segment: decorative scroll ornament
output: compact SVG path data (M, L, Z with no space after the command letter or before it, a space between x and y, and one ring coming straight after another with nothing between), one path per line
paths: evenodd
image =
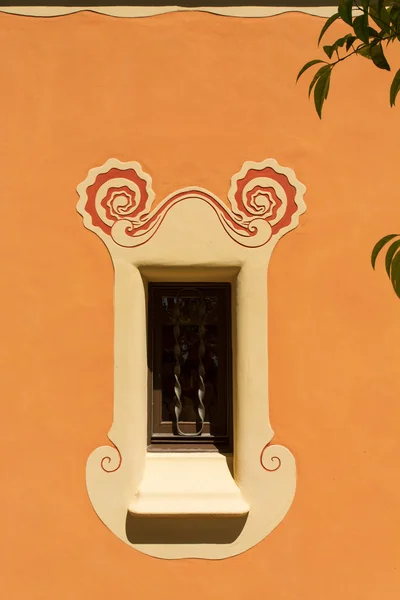
M290 169L280 167L275 160L269 159L259 162L245 162L239 173L232 177L231 186L228 192L229 207L211 192L199 187L184 188L172 193L152 210L152 205L155 199L151 177L145 173L137 162L123 163L116 159L110 159L101 167L90 170L88 176L77 188L80 197L77 207L78 211L84 218L84 225L104 237L109 235L118 246L129 248L140 246L152 238L157 231L168 211L179 202L189 199L202 199L214 209L224 229L233 240L245 247L259 247L264 245L274 236L293 228L295 220L302 211L304 187L297 179Z

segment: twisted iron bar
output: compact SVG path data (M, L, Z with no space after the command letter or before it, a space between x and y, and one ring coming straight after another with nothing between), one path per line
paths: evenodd
M200 291L201 300L199 310L200 323L199 326L199 349L198 353L199 363L198 372L200 384L199 386L198 393L199 404L198 409L198 413L202 423L201 430L203 429L205 418L205 407L203 402L205 395L205 385L204 381L205 373L205 369L202 360L204 356L205 352L204 336L205 332L205 328L204 323L206 311L204 300Z
M205 353L204 335L205 331L204 323L205 315L205 306L203 296L199 289L188 288L183 288L177 293L176 302L173 313L173 329L175 342L174 347L175 364L174 369L174 379L175 377L174 391L176 400L174 409L176 420L176 426L179 435L184 436L201 435L204 427L205 415L205 409L203 401L205 394L205 386L204 381L205 371L202 359ZM181 430L180 423L180 417L182 410L182 387L179 380L181 373L180 359L181 357L181 350L179 341L180 329L180 315L179 298L181 293L188 290L199 293L200 301L199 314L200 318L199 335L200 339L199 348L199 366L198 370L200 382L198 393L199 405L197 410L201 424L200 430L194 433L186 433Z

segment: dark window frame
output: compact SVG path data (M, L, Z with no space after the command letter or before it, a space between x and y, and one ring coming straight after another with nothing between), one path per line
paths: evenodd
M232 354L232 332L231 287L230 283L214 282L180 282L149 282L148 289L147 310L148 352L149 382L148 389L148 451L210 451L233 452L233 417ZM212 425L205 424L202 435L183 436L177 435L176 425L172 422L162 422L162 405L161 376L160 372L162 351L160 311L158 307L162 295L166 293L175 293L182 288L187 289L194 288L204 293L209 292L217 295L219 311L218 320L219 325L218 334L219 355L221 360L218 366L219 371L218 380L218 417ZM196 430L196 423L184 423L183 428L186 434Z

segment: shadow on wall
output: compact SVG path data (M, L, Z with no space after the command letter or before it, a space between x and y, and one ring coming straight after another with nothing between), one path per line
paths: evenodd
M214 516L210 515L200 516L144 516L134 515L128 512L126 520L126 534L130 543L135 544L208 544L212 543L219 544L230 544L238 538L246 523L248 515L234 516Z

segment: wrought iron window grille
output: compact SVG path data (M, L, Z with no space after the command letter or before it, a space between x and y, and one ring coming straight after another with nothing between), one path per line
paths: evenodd
M176 447L184 443L194 448L210 450L223 447L231 448L231 425L232 401L230 290L230 284L178 283L149 283L149 368L151 374L149 412L150 419L149 427L150 449L160 449L160 445Z

